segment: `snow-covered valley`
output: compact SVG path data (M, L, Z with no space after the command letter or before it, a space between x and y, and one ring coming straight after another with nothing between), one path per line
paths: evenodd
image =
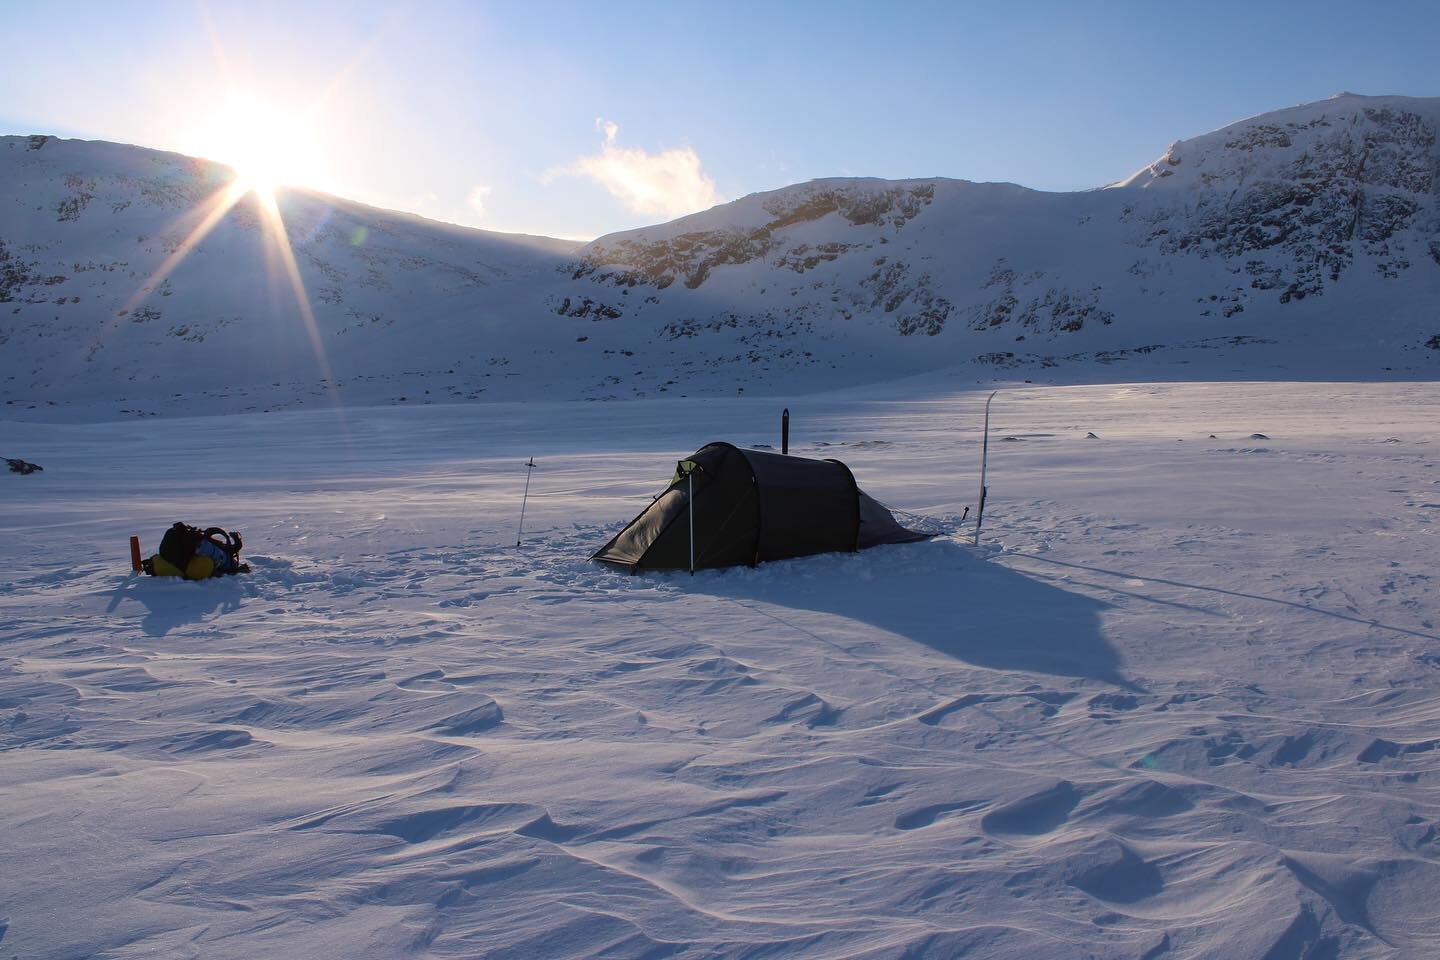
M665 485L677 459L711 439L775 445L780 402L750 398L367 407L91 423L4 422L4 453L43 464L42 474L0 474L0 828L0 953L22 957L1218 957L1423 957L1440 950L1437 543L1440 519L1440 399L1431 383L1371 383L1351 381L1004 386L994 402L986 528L976 549L963 531L928 542L694 575L621 576L584 560ZM898 383L792 398L793 453L845 459L867 491L888 504L955 524L977 487L982 392L939 374ZM175 518L244 530L252 574L188 584L127 575L126 536L139 533L148 551ZM514 546L526 457L536 457L522 546Z

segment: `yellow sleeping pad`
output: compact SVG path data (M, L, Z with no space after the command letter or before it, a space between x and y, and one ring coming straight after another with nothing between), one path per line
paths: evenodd
M215 563L211 558L201 555L192 556L188 562L183 572L160 555L156 554L150 558L150 569L155 576L167 576L182 577L188 580L203 580L212 576L215 569Z

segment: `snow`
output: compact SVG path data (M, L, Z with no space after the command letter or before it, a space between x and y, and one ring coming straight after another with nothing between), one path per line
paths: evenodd
M977 549L963 530L931 542L697 574L625 576L584 560L667 482L675 460L710 440L775 444L780 406L791 408L793 452L844 459L878 500L954 524L976 495L983 388L941 375L789 398L320 408L261 414L80 423L0 422L6 454L42 463L44 473L0 476L0 711L1 947L20 957L559 957L626 956L1001 957L1428 956L1440 949L1437 722L1440 404L1432 382L1209 381L1061 386L1004 384L994 402L986 526ZM200 584L128 576L126 538L138 533L148 553L174 519L242 529L253 574ZM526 457L536 457L522 547L514 546Z
M254 197L239 202L171 272L164 266L232 175L213 163L116 144L0 137L0 455L40 463L43 473L0 473L0 953L26 957L1211 957L1430 956L1440 948L1436 704L1440 431L1437 99L1340 95L1191 137L1113 188L1066 195L945 179L810 181L588 244L469 230L297 190L278 197L310 313L298 308ZM774 448L781 408L792 411L792 452L844 460L870 495L948 530L934 541L686 576L627 576L585 560L665 486L678 460L712 439ZM128 536L151 551L175 519L244 531L252 574L198 585L128 575ZM995 388L985 532L971 544L984 398ZM527 457L535 457L522 545L515 546Z

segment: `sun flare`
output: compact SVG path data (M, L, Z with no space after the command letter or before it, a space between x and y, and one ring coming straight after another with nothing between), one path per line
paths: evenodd
M305 116L245 96L231 96L223 105L205 118L190 134L185 152L206 157L235 169L237 191L254 191L263 200L272 199L275 188L283 186L307 187L329 191L331 187L324 155L312 122Z
M233 182L219 188L180 219L188 222L184 239L136 291L119 315L126 316L163 282L176 267L189 256L240 201L249 194L256 200L261 241L267 248L267 270L279 266L294 297L295 307L308 335L325 383L331 383L330 366L275 190L281 186L303 186L334 192L328 181L323 154L308 116L267 107L255 100L232 96L223 107L211 113L185 137L185 152L229 165L236 172Z

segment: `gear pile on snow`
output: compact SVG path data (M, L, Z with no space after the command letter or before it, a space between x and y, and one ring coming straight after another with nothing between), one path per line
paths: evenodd
M217 527L202 529L177 521L164 535L158 553L145 560L142 565L143 572L155 576L175 576L190 580L202 580L214 577L249 572L249 565L240 562L239 555L243 544L240 533Z

